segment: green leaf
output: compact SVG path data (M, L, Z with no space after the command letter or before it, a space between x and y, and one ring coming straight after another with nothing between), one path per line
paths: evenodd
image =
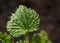
M40 21L39 16L36 12L36 11L30 8L25 7L27 6L21 5L20 4L19 9L18 7L15 13L12 13L12 14L9 21L8 20L7 24L6 28L7 26L7 31L9 31L12 36L13 34L13 37L18 37L22 35L24 35L28 32L31 32L36 31L40 28L38 28Z
M33 39L33 43L41 43L41 41L39 40L41 40L39 35L38 34L34 34Z
M48 36L46 32L44 31L39 32L41 33L35 34L34 33L33 39L33 43L52 43L48 38Z
M0 32L0 43L14 43L14 42L11 36L6 33Z

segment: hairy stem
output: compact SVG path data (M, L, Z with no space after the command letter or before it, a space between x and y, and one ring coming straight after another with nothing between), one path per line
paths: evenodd
M28 32L25 36L25 42L28 43L29 43L29 37Z

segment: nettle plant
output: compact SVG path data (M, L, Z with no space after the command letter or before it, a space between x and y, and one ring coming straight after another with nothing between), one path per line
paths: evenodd
M34 32L34 31L37 31L39 28L38 28L40 23L40 18L39 18L39 14L37 14L37 12L34 10L30 8L28 8L26 6L22 5L19 6L19 8L18 7L15 13L12 13L12 15L11 15L10 20L7 22L7 31L9 31L10 33L13 37L18 37L23 35L25 36L25 40L24 41L21 40L16 43L29 43L29 32ZM33 38L33 42L32 43L37 43L38 42L38 43L46 43L45 41L48 41L48 43L52 43L48 40L47 36L45 35L45 32L42 32L40 35L36 34L35 35L34 34L32 38ZM40 37L38 38L38 37ZM46 36L46 37L45 37ZM37 40L36 40L37 39Z

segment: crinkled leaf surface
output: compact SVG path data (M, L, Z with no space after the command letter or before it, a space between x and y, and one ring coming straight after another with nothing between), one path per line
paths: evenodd
M31 32L39 30L38 29L39 23L40 21L39 16L36 12L36 11L30 8L25 7L27 6L21 5L20 4L19 9L18 7L15 13L12 13L12 14L9 21L7 23L7 31L9 31L12 36L13 34L13 37L18 37L27 33L27 32Z

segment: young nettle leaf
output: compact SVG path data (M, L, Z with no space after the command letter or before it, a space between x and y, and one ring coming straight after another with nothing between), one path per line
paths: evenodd
M11 36L6 33L0 32L0 43L14 43L14 42Z
M39 35L38 34L34 34L33 39L33 43L41 43L41 41L39 40L41 40Z
M19 9L18 7L15 13L12 13L12 14L9 21L8 20L7 27L7 31L9 31L12 36L13 34L13 37L18 37L22 35L24 35L29 32L37 31L39 28L38 28L40 21L39 16L36 12L36 11L30 8L25 7L27 6L21 5L20 4Z
M34 33L33 39L33 43L52 43L48 38L48 36L46 32L44 31L39 32L41 33L35 34Z
M39 34L41 39L41 43L45 43L48 38L48 36L46 32L45 31L41 31Z

